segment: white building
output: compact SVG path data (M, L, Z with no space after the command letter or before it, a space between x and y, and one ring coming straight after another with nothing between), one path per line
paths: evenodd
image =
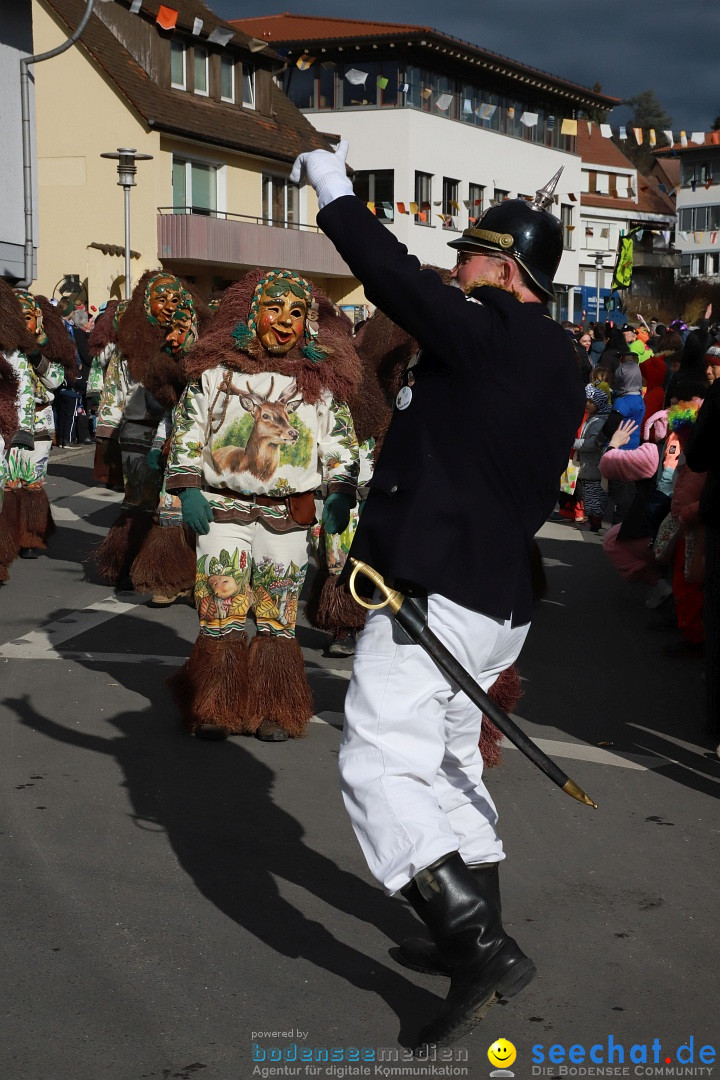
M6 4L0 19L0 132L2 136L2 152L0 156L0 190L3 194L2 214L0 218L0 276L13 282L24 278L25 216L23 192L23 173L20 74L20 59L33 53L32 21L30 0L16 0L11 4ZM33 112L29 119L33 174L35 178L35 118ZM37 186L35 181L33 195L34 237L33 256L37 249ZM30 89L31 109L34 103L34 95L31 81Z
M655 152L663 164L671 154L680 158L679 188L677 192L677 220L676 243L682 254L682 274L687 277L708 279L717 284L720 272L720 130L706 134L702 145L693 142L681 143Z
M286 14L237 20L232 23L252 37L270 42L288 60L282 87L318 129L349 139L356 194L375 205L376 213L421 262L447 267L454 260L446 244L496 200L533 194L563 165L555 211L565 226L565 249L556 278L562 297L555 314L566 318L566 299L579 279L578 233L580 204L568 195L581 190L581 164L572 134L562 134L562 120L575 118L583 109L610 108L618 101L425 27Z
M579 289L577 295L582 308L575 304L575 316L581 318L584 309L587 320L605 319L602 300L610 294L620 235L632 234L634 242L633 275L631 285L624 298L627 305L635 297L647 296L667 289L680 265L680 256L672 244L676 210L670 194L661 190L658 178L641 175L612 140L602 136L599 125L593 124L589 132L586 122L578 124L577 151L581 157L582 183L580 194L580 219L577 244L579 259ZM599 315L597 311L598 295L601 301Z

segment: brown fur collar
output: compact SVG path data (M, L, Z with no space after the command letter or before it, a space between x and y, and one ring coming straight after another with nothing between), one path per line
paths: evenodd
M27 330L23 311L19 301L12 288L4 279L0 278L0 351L11 353L18 350L28 353L33 351L36 347L33 337Z
M222 365L247 375L267 371L294 377L304 400L309 404L316 404L324 391L329 391L336 400L348 402L360 381L360 364L351 336L350 322L311 282L311 294L319 308L317 343L327 352L327 359L316 363L303 356L298 346L282 357L268 355L257 340L246 349L239 351L231 334L238 323L246 323L255 289L260 279L268 272L258 267L226 290L217 313L208 331L192 348L184 361L188 379L198 379L204 371Z
M10 362L0 352L0 434L3 438L7 447L17 428L18 419L16 401L18 382L17 376Z
M71 378L75 376L77 364L75 346L70 336L64 321L55 306L51 304L48 298L42 295L35 295L35 299L42 312L43 318L43 326L48 339L47 344L41 348L42 355L52 362L60 363Z

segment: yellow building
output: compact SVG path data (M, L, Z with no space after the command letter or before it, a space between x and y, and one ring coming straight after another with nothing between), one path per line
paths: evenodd
M100 155L127 147L152 158L137 162L136 186L130 193L131 286L145 269L160 265L195 282L206 297L256 266L283 266L306 273L338 303L363 302L356 282L328 239L314 225L317 205L313 191L287 182L293 160L299 152L329 145L278 87L275 77L283 62L267 45L228 25L199 0L172 0L179 17L173 29L164 29L157 23L158 0L143 0L135 14L129 0L99 0L78 44L34 68L37 128L38 192L37 279L32 289L52 297L77 278L90 306L125 294L124 190L118 186L117 163ZM84 0L32 0L34 53L42 53L60 46L76 28L86 7Z

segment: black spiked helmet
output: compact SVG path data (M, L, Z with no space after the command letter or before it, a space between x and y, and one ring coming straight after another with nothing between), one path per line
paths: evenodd
M489 208L475 224L465 230L460 238L449 242L450 247L469 252L496 251L513 257L527 273L534 283L552 300L555 296L553 281L563 250L563 233L561 221L546 210L552 203L555 189L562 171L562 166L544 188L538 190L532 202L522 199L505 200L498 205Z

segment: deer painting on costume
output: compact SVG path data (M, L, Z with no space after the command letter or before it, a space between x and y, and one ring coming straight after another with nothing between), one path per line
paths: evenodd
M248 381L244 390L234 387L231 375L224 385L225 392L239 397L242 407L253 416L254 424L245 447L230 445L221 448L211 454L218 473L227 471L234 473L246 472L260 480L267 481L274 475L279 465L281 446L298 442L298 430L290 424L289 416L302 402L301 396L291 401L298 388L293 381L274 402L270 400L275 385L272 377L267 395L262 396L252 391Z

